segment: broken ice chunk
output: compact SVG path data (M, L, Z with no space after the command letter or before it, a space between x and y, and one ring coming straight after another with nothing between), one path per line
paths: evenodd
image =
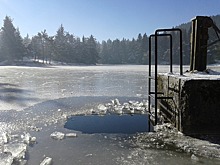
M26 133L25 131L24 135L21 135L21 139L22 138L24 143L26 144L35 143L36 141L36 137L33 137L29 134L31 133Z
M199 158L193 154L192 153L191 158L192 160L198 162L199 160Z
M129 109L123 109L123 113L128 114L134 114L134 108L133 107L129 107Z
M36 143L36 137L31 137L30 142L31 143Z
M117 114L122 114L123 113L122 109L123 111L123 106L119 106L115 107L114 113L115 112Z
M11 165L13 162L13 156L9 153L0 153L0 165Z
M49 136L52 138L57 140L61 140L64 139L65 135L64 133L55 131L56 132L54 132Z
M28 133L24 133L24 135L21 135L21 138L24 140L22 141L26 144L29 144L31 139L31 135Z
M143 100L142 104L143 102L143 107L147 108L148 106L148 100Z
M25 154L27 149L27 145L23 143L16 143L12 144L8 144L4 145L3 153L4 152L8 152L12 154L12 158L13 157L17 159L23 159L25 158Z
M128 103L133 106L138 106L139 104L139 102L137 101L129 101Z
M107 107L102 104L99 104L98 107L99 111L100 110L99 114L104 115L107 113Z
M66 137L68 137L72 138L77 137L77 134L75 133L68 133L67 132Z
M134 111L135 114L144 114L145 108L143 107L136 107Z
M95 110L94 109L90 109L90 113L93 114L97 114Z
M2 139L5 144L9 142L9 136L7 132L3 132L2 135Z
M125 103L123 104L124 108L122 108L126 110L130 109L129 103Z
M118 99L115 99L115 105L119 105L117 106L121 105Z
M51 165L52 163L52 158L48 157L43 158L45 159L39 164L42 165Z
M116 106L121 105L118 99L117 98L113 100L111 100L113 105L118 105Z
M99 104L98 107L99 110L106 110L108 108L102 104Z

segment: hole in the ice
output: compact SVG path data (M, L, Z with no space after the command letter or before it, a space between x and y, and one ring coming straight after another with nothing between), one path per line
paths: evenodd
M69 119L65 124L64 127L68 129L79 131L83 133L91 134L96 133L112 133L133 134L143 132L147 132L149 131L148 124L148 116L146 115L106 115L104 116L93 115L89 116L74 116Z

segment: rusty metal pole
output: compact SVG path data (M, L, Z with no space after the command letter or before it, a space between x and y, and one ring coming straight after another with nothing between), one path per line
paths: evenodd
M191 41L191 45L190 64L190 71L195 71L193 70L202 71L206 70L207 62L207 52L208 34L208 28L212 26L213 22L211 18L206 16L198 16L192 20L192 24Z

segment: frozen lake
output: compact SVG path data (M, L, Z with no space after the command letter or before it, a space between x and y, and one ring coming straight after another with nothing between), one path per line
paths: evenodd
M153 164L157 165L168 164L178 164L182 165L195 164L219 164L219 161L210 157L209 152L202 154L199 151L203 145L203 149L212 146L215 153L211 157L220 157L218 149L218 144L210 144L209 142L188 138L170 131L168 135L162 132L156 133L137 130L133 132L120 131L116 132L106 132L107 125L113 121L106 116L101 119L100 124L96 126L99 131L89 132L94 128L85 131L86 128L78 127L74 126L73 120L81 127L86 117L89 125L93 122L100 120L96 113L105 111L105 105L116 99L125 106L129 105L129 101L138 102L138 106L142 106L142 102L147 99L147 74L148 66L122 65L116 66L62 66L40 67L18 67L14 66L8 67L0 66L0 117L1 121L0 131L2 132L1 143L1 150L10 145L14 146L23 142L27 133L32 137L36 137L33 143L27 145L27 149L22 161L29 165L39 165L42 160L46 157L52 158L54 165L65 164L125 164L129 165L134 164ZM138 116L126 116L124 121L115 116L114 122L118 122L112 128L122 126L124 130L135 129L133 121L130 123L126 121L133 119L143 121L138 123L136 128L147 126L147 119L146 114ZM62 132L66 137L59 140L53 139L50 135L55 132ZM2 154L0 158L5 159L11 156ZM96 114L96 119L87 118L88 116ZM200 143L199 147L196 146L192 147L191 143ZM77 137L68 137L71 133L75 133ZM75 121L77 116L80 116L80 120ZM146 125L143 125L144 118L146 118ZM5 141L2 135L7 135ZM167 70L166 66L161 70ZM101 127L105 131L100 131ZM134 117L143 117L136 119Z

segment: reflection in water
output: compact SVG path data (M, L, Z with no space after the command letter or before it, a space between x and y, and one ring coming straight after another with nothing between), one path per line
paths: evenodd
M140 132L147 132L148 130L148 119L147 115L132 115L134 116L128 115L106 115L104 116L92 115L90 116L74 116L69 119L66 123L64 127L68 129L79 131L83 133L91 134L96 133L115 133L130 134L134 134Z

